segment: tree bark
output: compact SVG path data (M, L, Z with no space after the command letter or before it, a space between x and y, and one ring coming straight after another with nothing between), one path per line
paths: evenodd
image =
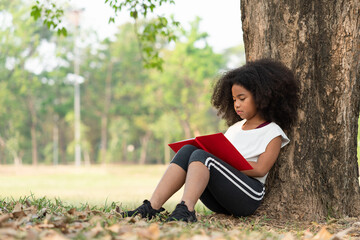
M185 139L187 139L193 137L191 132L191 128L189 122L186 120L180 119L180 123L184 131Z
M144 164L146 163L147 153L148 144L151 138L152 133L149 129L148 131L146 131L145 135L141 137L141 151L140 155L139 164Z
M299 120L296 127L288 134L292 143L285 148L269 175L267 182L267 194L262 208L266 213L277 217L307 219L319 219L329 216L333 217L356 216L360 215L360 197L358 164L356 155L360 92L360 13L359 0L330 1L320 0L312 1L290 0L241 0L241 14L246 56L247 60L269 57L280 60L293 70L300 82L301 94L301 105L298 111Z
M37 143L37 133L36 129L37 119L35 107L34 102L34 100L32 96L29 96L28 99L27 103L31 118L31 132L32 150L32 165L36 166L38 163Z
M162 163L167 164L169 164L171 160L170 158L171 154L169 146L168 147L169 141L169 134L167 131L164 135L164 162ZM159 159L161 161L157 162L160 164L163 162Z
M1 136L0 137L0 165L4 164L4 165L6 164L5 153L5 142Z
M59 131L58 120L59 118L57 114L54 114L53 117L53 165L58 165L59 163Z
M105 84L105 91L104 106L103 111L101 115L101 159L100 163L104 164L106 163L107 149L107 143L108 123L108 117L111 100L111 84L112 74L113 64L115 64L111 61L109 65L106 79Z
M120 161L123 163L129 162L128 161L129 157L128 156L127 145L127 141L125 138L122 143L122 145L121 149L122 149L121 153L121 157Z
M66 146L67 146L66 136L66 132L63 130L65 129L64 125L64 121L60 119L59 120L59 140L59 151L60 163L64 165L67 165L68 161L67 160Z

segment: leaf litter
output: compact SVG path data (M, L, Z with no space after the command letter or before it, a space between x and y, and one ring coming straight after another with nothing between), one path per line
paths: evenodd
M39 239L54 240L77 239L105 239L113 240L144 239L148 240L167 239L181 240L185 239L198 240L216 240L229 239L233 240L242 239L248 240L252 239L311 240L347 240L360 239L360 218L331 219L324 223L310 222L285 222L256 215L244 218L231 217L220 214L197 214L199 222L195 223L174 222L162 223L169 213L159 216L155 219L148 221L142 219L137 216L124 218L120 216L121 208L118 204L114 203L103 208L91 207L87 205L78 208L71 206L65 206L59 199L55 199L55 203L45 198L36 199L27 197L19 200L0 200L0 239L18 239L35 240Z

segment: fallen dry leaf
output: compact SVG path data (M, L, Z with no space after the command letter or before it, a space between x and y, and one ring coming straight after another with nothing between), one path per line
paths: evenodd
M87 205L84 210L57 205L40 205L44 208L38 209L39 204L28 201L23 204L14 201L9 203L2 202L0 217L0 239L20 239L33 240L44 239L48 240L81 239L129 240L133 239L156 240L160 239L189 240L251 240L256 239L279 240L345 240L360 239L360 218L345 219L334 219L326 223L308 222L301 223L297 222L286 223L276 219L267 220L262 217L256 216L245 219L219 215L206 216L198 214L199 222L192 224L178 222L162 223L158 218L155 222L142 219L138 216L126 218L121 217L115 208L109 210L91 210Z
M53 230L47 230L49 231L45 231L40 234L40 239L43 240L67 240L69 239L64 236Z
M15 206L12 213L14 218L20 218L26 216L25 212L23 210L22 204L18 202Z
M1 224L2 223L6 221L13 216L11 215L13 214L4 214L6 215L1 215L0 218L0 226Z
M288 232L289 233L286 233L284 237L283 236L282 240L295 240L295 239L292 233Z
M314 236L314 235L309 229L306 229L305 233L304 231L304 237L303 238L304 240L308 239L312 239Z
M211 238L209 236L203 235L195 235L189 239L194 240L210 240Z
M27 207L27 208L23 210L26 215L33 214L37 214L37 208L34 206L29 206L31 207Z
M9 236L7 237L15 236L17 235L17 231L15 229L11 228L0 228L0 239L7 239L4 237Z
M118 234L122 228L123 227L119 224L114 224L106 228L108 230L114 233Z
M104 228L102 227L100 222L98 222L95 227L90 230L90 236L93 237L94 237L100 233L104 231Z
M212 232L211 233L211 239L222 240L226 240L225 235L224 237L224 232L214 231Z
M160 229L158 224L157 223L153 223L149 226L148 230L152 236L151 240L152 239L158 239L160 234Z
M47 215L48 221L55 225L55 227L59 228L60 229L64 228L66 227L67 219L65 216L57 216Z
M38 240L39 238L39 233L33 229L31 228L29 229L27 229L26 232L26 240Z
M56 226L53 224L43 223L45 224L38 224L37 226L40 228L53 228Z
M19 202L18 201L14 207L13 212L17 212L22 210L23 208L21 203Z
M133 228L132 226L128 225L122 225L121 230L120 228L118 234L121 235L128 232L132 232Z
M26 206L28 207L32 206L29 200L27 198L25 201Z
M126 240L139 239L137 235L135 235L137 234L132 232L128 231L130 232L126 232L121 235L118 237L117 238L117 239L122 240Z
M326 227L322 227L320 231L311 239L314 240L330 240L332 238L332 234L329 233L326 229Z
M100 211L96 210L93 210L88 212L94 214L92 215L97 215L104 216L104 213Z
M72 208L66 212L71 215L75 215L76 209L77 208Z
M103 218L99 216L95 216L91 218L90 217L89 223L91 224L95 224L99 222L102 222L103 220Z
M136 226L141 227L147 227L148 226L148 222L142 219L141 219L135 222L135 224Z

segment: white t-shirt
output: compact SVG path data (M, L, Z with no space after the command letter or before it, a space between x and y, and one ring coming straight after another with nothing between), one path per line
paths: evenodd
M288 138L281 128L275 123L273 122L263 127L255 129L249 130L243 130L242 127L247 120L242 120L232 125L228 129L224 134L227 138L244 157L248 161L257 162L258 158L261 154L265 152L267 146L271 140L278 136L282 136L282 141L281 148L288 144L290 140ZM254 177L264 184L268 173L263 177Z

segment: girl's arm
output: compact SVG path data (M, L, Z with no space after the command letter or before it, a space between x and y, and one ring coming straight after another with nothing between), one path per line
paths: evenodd
M274 164L279 154L281 146L282 140L281 141L281 136L278 136L270 141L266 148L265 152L260 155L257 162L253 162L249 161L249 164L254 168L250 170L242 171L242 172L248 176L253 177L262 177L266 175Z

